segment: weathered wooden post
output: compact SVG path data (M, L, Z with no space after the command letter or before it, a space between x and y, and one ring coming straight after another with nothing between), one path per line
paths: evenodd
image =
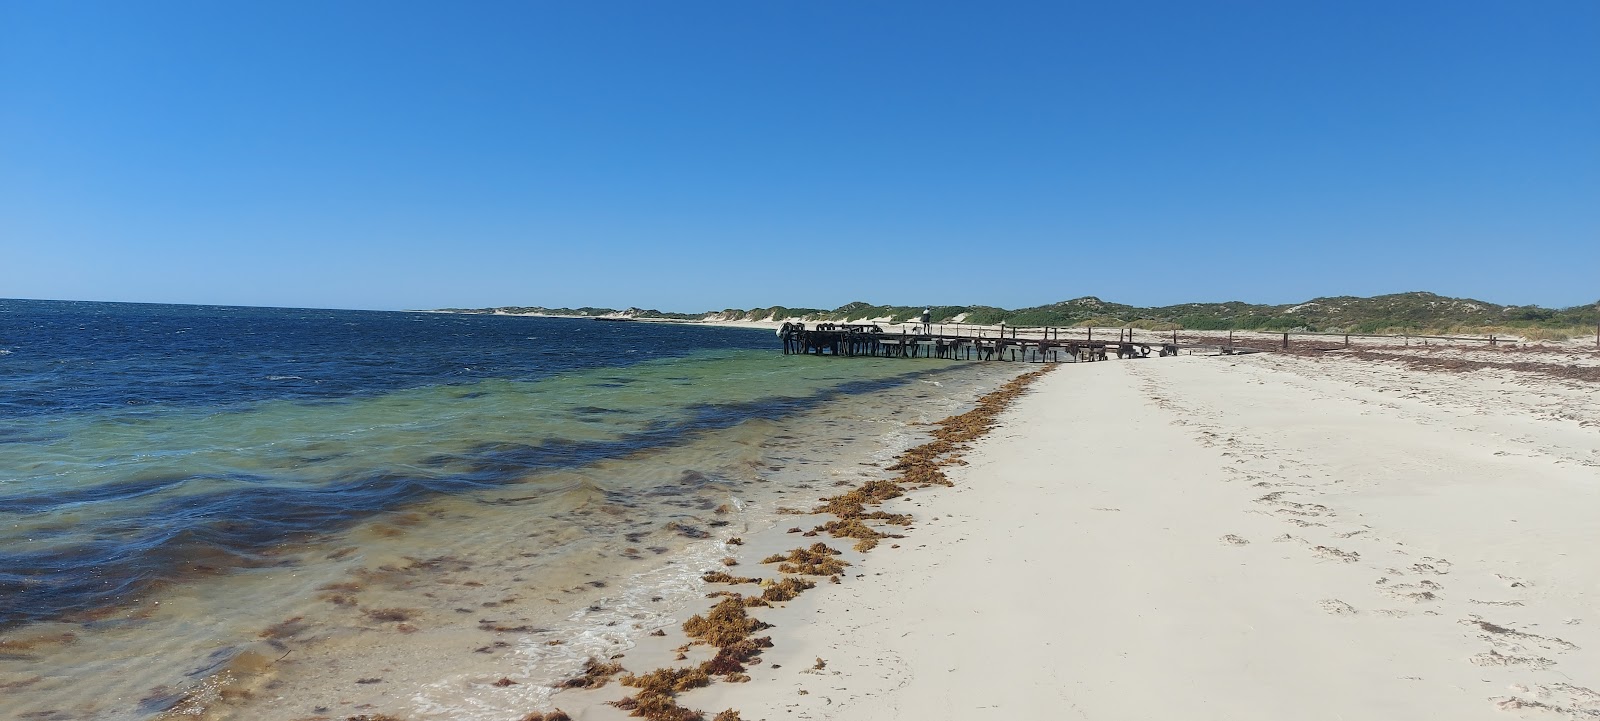
M1347 333L1344 337L1344 347L1349 349L1350 345L1350 337Z
M1282 349L1288 350L1289 345L1289 336L1288 332L1284 332L1282 340Z

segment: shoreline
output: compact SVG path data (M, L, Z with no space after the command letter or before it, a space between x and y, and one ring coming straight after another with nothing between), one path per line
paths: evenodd
M798 631L797 615L834 594L814 590L878 585L861 571L873 567L868 555L899 550L903 539L915 539L918 517L908 512L887 510L901 498L913 502L926 490L953 487L944 471L960 466L971 444L995 429L1000 415L1037 380L1060 366L1047 365L1020 375L977 400L973 409L932 423L932 438L901 453L886 469L895 475L853 486L843 480L844 492L818 498L815 508L779 511L793 518L761 532L729 540L725 571L707 573L708 600L684 612L699 611L677 628L658 629L625 654L591 661L591 673L568 683L573 690L559 691L550 701L552 716L531 713L526 720L644 718L650 721L690 721L714 716L719 721L753 718L738 708L771 690L772 675L787 667L805 673L822 673L828 664L820 655L811 661L809 671L793 660L810 652L814 646ZM740 630L729 637L703 631L708 618L712 624L731 623ZM606 688L614 675L620 685L641 690ZM657 678L676 681L657 687Z
M772 642L743 684L719 682L680 695L681 705L708 713L737 708L741 719L815 718L866 721L908 718L1343 718L1562 719L1600 716L1600 564L1593 563L1600 536L1590 520L1600 501L1600 418L1590 383L1541 379L1497 369L1439 372L1356 358L1261 356L1074 365L1045 377L1000 416L1001 423L949 471L955 486L925 488L885 502L881 511L916 515L905 535L863 555L830 538L746 537L733 573L771 575L755 561L803 541L826 540L852 565L843 584L821 584L778 609L756 609ZM630 718L606 704L632 688L557 693L552 702L580 721ZM682 633L671 628L619 659L632 670L671 663Z

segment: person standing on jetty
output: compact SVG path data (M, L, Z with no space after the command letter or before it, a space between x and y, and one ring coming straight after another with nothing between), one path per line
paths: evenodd
M931 309L925 308L921 315L922 333L925 334L931 334Z

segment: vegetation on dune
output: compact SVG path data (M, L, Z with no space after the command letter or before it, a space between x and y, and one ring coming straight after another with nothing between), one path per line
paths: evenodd
M810 322L847 322L886 318L893 323L918 320L927 308L933 323L963 322L978 325L1131 327L1153 330L1214 330L1307 331L1364 333L1497 333L1551 341L1562 336L1588 334L1600 320L1600 311L1594 303L1563 309L1497 304L1472 299L1445 297L1423 291L1366 297L1322 297L1291 305L1251 304L1238 301L1141 307L1109 302L1091 296L1014 310L978 305L877 305L856 301L830 310L778 306L750 309L731 309L697 314L641 309L511 307L443 310L466 313L536 313L554 315L626 317L689 320L800 320Z

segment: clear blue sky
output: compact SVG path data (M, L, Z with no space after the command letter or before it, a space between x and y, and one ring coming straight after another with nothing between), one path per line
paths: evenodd
M0 0L0 297L373 308L508 305L633 305L683 311L774 304L831 307L848 302L1034 305L1089 294L1140 305L1217 300L1288 303L1320 295L1426 290L1499 302L1568 306L1600 299L1600 4L1589 0L1522 2L740 2L64 2Z

